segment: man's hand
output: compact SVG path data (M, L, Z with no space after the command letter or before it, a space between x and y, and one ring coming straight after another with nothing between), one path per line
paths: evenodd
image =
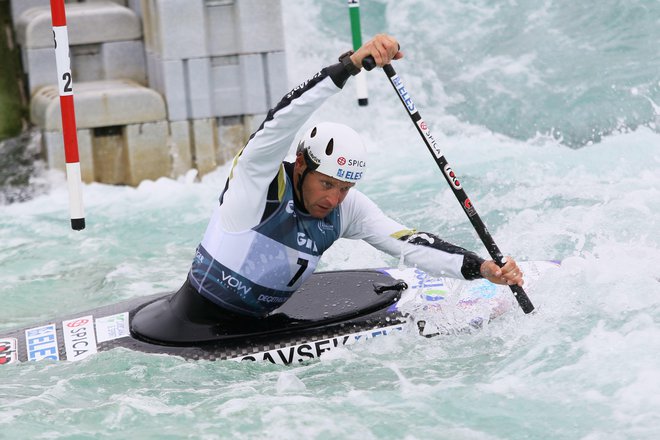
M514 285L516 284L522 287L524 283L523 274L515 261L511 257L507 257L505 265L501 268L492 260L488 260L483 262L480 268L480 272L483 277L496 284L509 285Z
M397 60L403 57L403 53L399 49L399 44L395 38L385 34L378 34L372 39L361 46L351 57L351 61L360 68L362 68L362 60L369 55L373 56L377 66L381 67L389 63L393 60Z

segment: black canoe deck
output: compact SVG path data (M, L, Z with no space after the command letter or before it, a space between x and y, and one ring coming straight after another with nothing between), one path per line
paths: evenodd
M128 329L137 311L150 304L170 297L173 293L153 295L124 301L7 332L0 337L0 365L11 359L23 362L29 360L42 358L73 359L88 349L94 349L89 346L93 341L96 351L104 351L119 347L141 352L174 355L189 359L205 359L210 360L234 358L287 346L336 337L371 329L392 325L405 320L392 306L400 297L401 291L404 287L385 272L375 270L337 271L315 273L277 312L283 325L241 334L224 334L219 330L217 339L196 344L168 345L138 339L132 330L128 335ZM72 354L71 339L69 334L69 348L65 347L65 332L73 332L69 325L63 329L63 322L80 319L92 315L95 326L97 336L91 340L81 329L75 335L76 354ZM124 336L115 339L99 338L99 317L128 316ZM374 285L394 286L377 294ZM35 336L35 332L28 331L52 325ZM57 355L47 356L49 350Z

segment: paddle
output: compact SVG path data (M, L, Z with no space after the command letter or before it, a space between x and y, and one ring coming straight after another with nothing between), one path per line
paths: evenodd
M493 260L501 267L505 264L505 259L479 215L464 190L456 174L450 166L436 142L429 129L416 108L414 103L405 88L401 80L391 65L387 64L383 68L390 82L397 93L401 102L407 110L410 117L446 180L462 207ZM527 314L533 311L534 307L523 288L517 285L509 285L521 309ZM372 56L368 56L362 62L364 68L369 71L377 66Z

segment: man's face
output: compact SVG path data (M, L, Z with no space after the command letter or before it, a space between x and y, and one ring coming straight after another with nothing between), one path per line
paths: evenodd
M349 191L356 183L350 183L339 180L314 171L311 171L305 178L303 184L303 202L309 214L316 218L323 218L327 215L342 202L347 195Z

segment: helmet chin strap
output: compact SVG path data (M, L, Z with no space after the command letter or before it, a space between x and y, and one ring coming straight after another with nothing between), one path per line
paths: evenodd
M303 184L304 180L307 175L311 170L308 165L303 172L300 174L297 185L298 194L301 195L299 199L294 191L295 201L298 206L304 213L309 213L304 203L303 190Z

